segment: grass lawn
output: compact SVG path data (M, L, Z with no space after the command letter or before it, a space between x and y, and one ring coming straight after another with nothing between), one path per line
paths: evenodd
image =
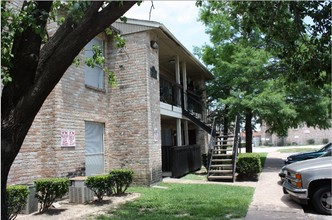
M110 216L102 215L97 217L98 220L106 220L110 219L115 220L129 220L133 219L137 220L176 219L191 219L195 220L208 219L231 219L245 217L255 189L251 187L245 187L222 185L200 184L169 184L163 183L159 186L167 187L165 189L149 187L130 187L127 192L134 192L141 193L141 197L132 202L126 203L118 209L108 215Z
M318 150L319 149L313 148L290 148L286 149L283 149L277 150L281 153L293 153L300 152L298 153L302 152L306 152Z

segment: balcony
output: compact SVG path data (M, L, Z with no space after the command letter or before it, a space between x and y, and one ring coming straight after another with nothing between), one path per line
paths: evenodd
M176 83L176 82L165 79L161 77L160 80L160 96L161 108L163 109L180 113L185 106L182 104L186 101L187 110L199 116L200 115L202 114L203 106L202 92L193 90L188 88L187 92L184 92L183 89L182 85Z
M160 101L173 106L182 107L182 99L181 97L183 88L182 85L178 84L175 82L162 78L160 78Z

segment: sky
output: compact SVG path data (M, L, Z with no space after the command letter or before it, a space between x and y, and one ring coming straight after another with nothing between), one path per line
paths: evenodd
M154 9L152 9L151 14L151 21L156 21L163 24L189 51L193 53L193 47L196 46L200 47L209 42L209 36L205 32L205 26L201 22L197 21L198 17L199 9L195 5L195 1L169 1L153 0ZM149 20L150 14L150 10L152 3L150 0L144 0L140 6L135 5L124 15L128 18L132 18L145 20Z

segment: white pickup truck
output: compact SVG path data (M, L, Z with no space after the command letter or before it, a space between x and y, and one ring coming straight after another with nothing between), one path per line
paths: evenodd
M293 163L284 167L284 171L286 175L285 180L283 184L283 190L285 194L289 194L293 200L301 204L308 204L308 202L311 202L315 210L321 214L332 215L332 194L331 190L332 168L332 157L330 156Z

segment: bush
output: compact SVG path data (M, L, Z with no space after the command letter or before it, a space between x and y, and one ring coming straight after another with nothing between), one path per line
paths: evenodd
M39 211L39 212L43 212L50 208L52 204L57 198L61 198L62 197L68 192L69 188L69 179L67 178L46 178L37 180L34 181L36 188L36 197L41 205Z
M6 193L8 205L8 212L7 214L9 219L11 220L16 218L18 213L23 209L26 204L26 200L29 194L29 191L28 186L20 185L13 185L11 186L7 186Z
M313 139L308 139L307 142L310 146L311 145L315 144L315 140Z
M105 175L100 175L92 176L88 177L85 181L86 186L89 188L94 192L98 199L98 201L101 201L106 193L110 195L112 192L113 182L112 175L108 174L103 174Z
M329 143L329 139L327 138L323 138L322 143L325 144Z
M113 192L117 195L124 194L127 189L132 182L133 180L133 176L134 172L132 170L126 169L114 169L116 170L112 170L110 173L114 182L113 188Z
M244 153L239 155L237 163L237 171L240 177L245 178L257 178L257 174L261 172L262 170L261 162L260 159L260 155L256 153Z

